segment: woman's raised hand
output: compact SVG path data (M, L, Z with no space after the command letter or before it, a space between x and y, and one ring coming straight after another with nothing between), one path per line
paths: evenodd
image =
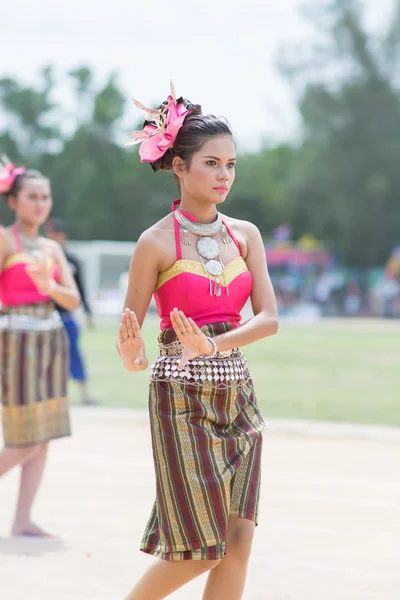
M145 344L138 321L134 312L126 308L121 317L121 321L119 326L118 339L118 345L120 354L126 369L130 371L140 371L146 369L148 365L148 361L145 352Z
M50 257L45 254L33 264L29 264L24 268L37 287L39 292L45 295L50 294L55 285L55 281L53 277L53 263L50 259Z
M213 346L206 336L191 318L187 318L182 311L179 311L176 307L170 314L171 322L180 343L183 345L183 353L177 369L183 369L188 361L204 354L211 354L213 351Z

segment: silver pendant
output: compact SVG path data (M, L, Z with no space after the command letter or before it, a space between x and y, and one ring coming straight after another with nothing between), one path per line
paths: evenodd
M208 273L212 275L217 276L221 275L223 271L223 267L221 263L215 260L210 260L205 263L205 268Z
M232 243L233 240L232 239L226 228L227 227L223 224L221 228L220 233L221 239L224 244Z
M186 246L191 246L191 239L187 230L183 229L181 229L181 233L180 237L181 239L181 243Z
M219 249L218 244L215 240L210 237L200 237L197 243L197 249L200 255L204 258L208 259L212 259L216 258L219 254Z

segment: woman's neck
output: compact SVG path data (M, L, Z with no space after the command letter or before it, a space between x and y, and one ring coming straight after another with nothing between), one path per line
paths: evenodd
M37 225L33 225L29 224L17 219L15 223L16 226L18 231L27 237L32 239L36 239L39 235L39 228Z
M217 210L216 205L212 204L208 205L203 205L191 197L186 196L181 198L181 202L178 207L178 209L193 216L196 220L196 222L205 224L211 223L215 221L217 217Z

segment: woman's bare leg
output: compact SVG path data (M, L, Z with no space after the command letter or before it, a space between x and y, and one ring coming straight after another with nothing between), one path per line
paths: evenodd
M172 561L160 560L146 572L126 598L126 600L162 600L181 587L185 584L206 572L217 567L220 561L216 560L205 561L203 560L196 561L196 560Z
M226 544L227 548L227 553L217 567L211 571L208 577L203 597L203 600L241 600L243 593L246 579L248 564L254 533L255 523L249 520L241 518L230 518L228 525Z
M31 509L41 482L46 462L48 450L48 443L36 446L36 452L29 461L25 462L21 468L21 474L19 494L15 518L12 530L13 535L23 535L44 536L48 535L44 531L33 523L31 519Z
M7 447L3 448L0 452L0 477L2 476L14 467L25 463L31 459L33 455L35 455L37 451L37 446L32 446L30 447Z

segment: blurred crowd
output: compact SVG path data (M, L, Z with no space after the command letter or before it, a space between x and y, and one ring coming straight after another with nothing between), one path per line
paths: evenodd
M281 316L287 316L312 311L317 316L331 316L400 318L400 245L394 249L386 264L375 268L350 268L343 265L334 252L328 251L321 242L309 236L304 236L296 242L292 242L291 227L285 223L275 229L272 239L266 244L267 261Z
M394 274L376 269L368 271L354 271L339 267L319 267L311 266L306 269L293 265L288 265L278 268L271 268L271 275L281 315L289 315L302 306L314 306L320 316L332 316L400 318L400 274Z

